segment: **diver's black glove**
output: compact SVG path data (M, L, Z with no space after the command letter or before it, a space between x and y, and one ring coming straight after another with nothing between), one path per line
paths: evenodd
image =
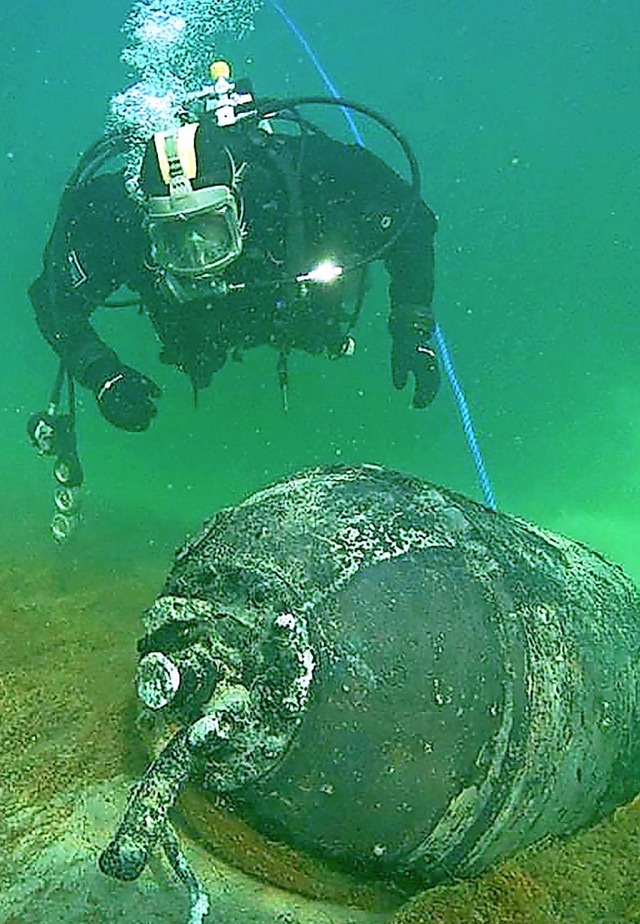
M412 403L415 408L426 408L434 399L440 385L440 376L435 349L430 339L435 329L435 321L429 308L422 305L406 304L394 306L389 318L389 329L392 340L391 361L392 379L395 388L401 390L406 386L409 373L413 374L415 381L415 389Z
M103 364L99 361L90 368L85 378L89 386L94 392L100 412L110 423L119 428L135 432L146 430L157 413L157 409L153 401L161 396L161 389L147 376L128 366L111 363Z

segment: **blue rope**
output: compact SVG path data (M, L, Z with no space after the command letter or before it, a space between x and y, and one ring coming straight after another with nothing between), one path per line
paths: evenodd
M304 35L280 4L274 0L267 0L270 4L282 17L287 25L298 39L316 69L329 92L335 99L339 99L340 95L337 89ZM355 122L352 112L346 107L340 107L358 145L365 147L364 140Z
M473 424L469 407L463 390L460 384L440 325L436 324L435 334L437 346L451 387L453 392L462 422L464 432L476 469L485 500L486 505L492 509L497 509L495 496L486 469Z
M437 323L435 332L436 344L457 405L464 432L474 463L486 505L492 509L497 509L496 501L473 424L467 400L457 376L442 328ZM321 77L330 94L336 99L341 96L337 88L330 78L302 32L277 0L266 0L282 17L287 25L298 39ZM345 107L341 107L347 121L357 143L364 148L364 140L354 120L351 112Z

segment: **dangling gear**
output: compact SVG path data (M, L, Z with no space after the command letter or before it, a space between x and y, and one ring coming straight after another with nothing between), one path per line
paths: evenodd
M47 410L36 412L29 417L27 424L27 433L32 444L41 456L54 456L53 472L56 483L54 497L55 511L51 523L51 530L55 540L61 543L66 542L78 524L81 501L80 489L85 478L78 453L75 423L76 416L75 385L72 377L61 362L58 370ZM59 407L65 379L67 383L68 409L66 413L60 411Z

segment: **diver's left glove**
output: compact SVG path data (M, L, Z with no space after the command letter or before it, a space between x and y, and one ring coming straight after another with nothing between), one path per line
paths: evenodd
M100 413L113 425L124 430L135 432L146 430L157 413L157 409L153 399L161 398L162 392L158 385L145 375L129 366L112 364L107 368L98 361L90 369L85 377L88 385L94 392Z
M395 388L400 390L405 388L409 374L413 374L415 382L413 404L414 408L423 408L428 406L436 396L440 382L440 374L435 349L431 341L435 326L433 315L428 307L412 304L394 305L389 318L389 329L392 341L391 360L392 379Z

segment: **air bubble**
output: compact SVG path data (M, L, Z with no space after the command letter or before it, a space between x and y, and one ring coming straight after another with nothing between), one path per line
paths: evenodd
M218 37L239 38L254 28L254 16L263 4L263 0L214 0L208 3L196 0L139 0L133 6L122 28L127 41L121 55L122 62L131 70L134 81L125 89L111 98L106 131L127 135L133 144L125 172L127 180L134 190L146 143L155 132L171 130L181 124L178 114L188 94L199 89L209 81L209 66L216 57Z

